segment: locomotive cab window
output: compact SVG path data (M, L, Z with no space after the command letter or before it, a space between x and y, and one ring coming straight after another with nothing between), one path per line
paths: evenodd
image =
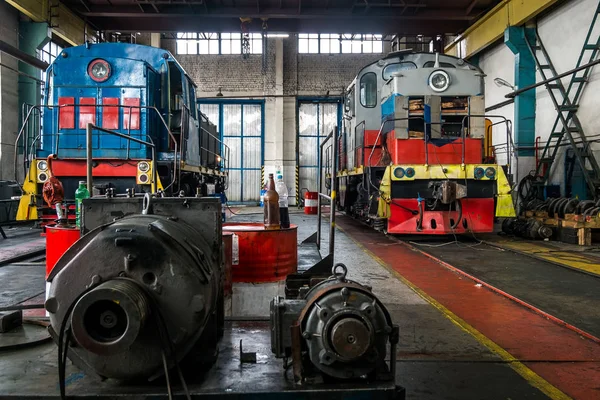
M456 68L456 66L450 63L444 62L440 62L439 65L442 68ZM435 66L435 62L433 61L427 61L423 66L423 68L432 68Z
M353 86L352 89L346 94L345 103L345 112L354 118L355 114L355 90Z
M363 75L360 80L360 102L363 107L371 108L377 106L377 77L374 72L370 72Z
M402 62L400 63L395 63L387 65L383 70L382 75L383 75L383 79L387 81L391 78L394 73L405 70L412 70L417 69L416 63L410 62Z

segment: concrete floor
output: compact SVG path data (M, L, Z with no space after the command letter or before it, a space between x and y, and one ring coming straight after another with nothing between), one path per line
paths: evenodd
M400 326L400 341L398 349L397 383L407 389L407 399L530 399L547 398L544 394L515 372L508 362L490 350L477 338L460 327L395 276L376 259L364 251L344 232L336 231L335 262L343 262L348 268L349 278L373 287L374 292L388 308L394 322ZM3 382L14 390L23 384L21 380L28 376L18 365L29 368L41 360L47 379L55 379L51 360L55 359L55 344L49 343L26 351L5 353L0 359L0 394L4 393ZM3 298L2 304L12 304L38 294L43 278L43 268L30 267L26 270L18 266L0 267L0 293L16 293L12 300ZM291 216L291 222L298 225L298 242L302 241L316 231L316 217L293 212ZM244 208L238 211L239 215L231 216L230 221L262 221L262 209ZM328 225L324 220L322 249L328 249ZM71 368L71 375L78 379L77 371ZM19 361L15 364L10 361L11 356Z
M547 398L543 393L531 386L497 355L493 353L470 334L463 330L394 276L375 259L360 248L344 232L336 230L334 262L344 263L348 269L348 278L373 287L373 291L387 307L394 322L400 326L400 340L398 348L397 383L407 388L407 399L530 399ZM298 226L298 239L299 243L317 230L316 216L305 215L293 210L289 220ZM262 221L262 210L254 208L239 209L240 215L230 217L230 221ZM321 254L327 255L329 221L322 221L323 239Z

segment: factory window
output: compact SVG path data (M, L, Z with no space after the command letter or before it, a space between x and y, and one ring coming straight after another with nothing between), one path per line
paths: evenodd
M40 50L38 50L38 58L47 63L52 64L58 55L62 52L63 48L59 45L53 42L49 42ZM45 82L47 77L46 71L41 71L41 80ZM42 88L42 99L44 95L43 85Z
M383 53L383 36L372 34L322 34L300 33L298 36L298 52L306 54L328 54L351 53Z
M360 101L362 106L370 108L375 107L377 103L377 77L374 72L370 72L363 75L360 80Z
M176 49L177 55L237 54L241 54L243 45L243 37L242 33L211 33L209 32L193 33L177 32ZM262 34L258 33L249 33L248 36L250 54L262 54Z

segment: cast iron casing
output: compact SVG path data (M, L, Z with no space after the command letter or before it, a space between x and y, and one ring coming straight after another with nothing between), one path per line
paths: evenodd
M218 199L190 199L152 199L155 210L161 210L161 202L169 203L169 215L147 214L130 215L93 229L72 246L58 262L50 278L52 282L47 304L53 331L58 333L72 304L71 326L75 343L69 349L69 356L76 365L104 377L120 379L146 378L162 373L162 351L169 353L159 335L157 324L159 313L164 319L169 337L180 360L192 350L197 354L197 347L206 345L206 338L216 339L218 335L218 321L222 312L222 248L216 243L209 243L207 237L220 237L220 204ZM85 201L88 219L92 210L106 210L106 199L99 199L103 206L94 208L94 199ZM189 225L201 212L215 214L206 216L204 221L213 221L200 226ZM111 208L120 203L128 207L139 203L139 199L116 199Z

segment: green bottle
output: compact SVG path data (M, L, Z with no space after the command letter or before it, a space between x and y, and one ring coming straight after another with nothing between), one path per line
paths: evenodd
M86 181L79 181L79 186L75 193L76 205L76 225L79 229L81 222L81 215L80 211L82 206L82 200L85 199L90 198L90 194L86 186Z

